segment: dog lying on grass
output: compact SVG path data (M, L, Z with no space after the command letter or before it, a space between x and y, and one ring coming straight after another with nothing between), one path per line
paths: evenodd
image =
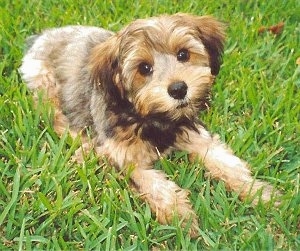
M210 16L199 17L187 14L175 14L134 21L117 33L94 27L72 26L47 30L40 35L33 38L33 44L24 57L20 71L29 88L35 91L43 90L46 99L50 100L55 108L54 128L58 134L62 134L67 128L74 137L80 133L85 151L94 149L99 156L105 155L119 170L130 171L131 186L148 203L159 221L164 224L170 223L175 213L182 221L182 227L189 226L191 236L198 236L198 219L188 199L188 192L169 180L163 172L153 169L153 162L175 150L184 150L201 160L212 177L224 181L228 188L238 193L241 198L252 196L255 204L258 200L269 201L274 190L271 185L253 178L247 164L233 154L229 147L222 143L218 137L210 134L198 118L199 111L207 107L211 88L220 68L224 39L224 25ZM87 139L86 130L90 130L92 142ZM261 189L261 198L253 198Z

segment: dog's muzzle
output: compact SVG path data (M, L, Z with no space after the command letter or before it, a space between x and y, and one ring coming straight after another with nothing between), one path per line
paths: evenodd
M177 81L179 82L175 82L169 85L168 89L168 93L172 98L180 100L180 99L184 99L187 93L188 86L187 85L184 81Z

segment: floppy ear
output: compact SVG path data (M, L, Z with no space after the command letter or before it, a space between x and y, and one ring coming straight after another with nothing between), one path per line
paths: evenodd
M198 25L199 36L209 54L210 60L211 73L216 76L219 72L220 66L222 62L222 56L224 48L225 36L225 26L224 24L209 16L202 16L204 17L199 17L197 21Z
M119 44L117 35L115 35L106 41L94 47L91 51L89 59L89 65L91 72L91 80L93 83L95 88L99 89L105 93L105 95L110 101L115 100L121 100L124 96L124 89L121 82L121 70L119 64Z
M209 55L211 71L212 74L216 76L219 72L220 67L222 60L222 56L224 48L225 36L225 25L214 18L210 16L200 16L186 15L182 14L183 16L189 24L195 27L199 35L199 37L204 45Z

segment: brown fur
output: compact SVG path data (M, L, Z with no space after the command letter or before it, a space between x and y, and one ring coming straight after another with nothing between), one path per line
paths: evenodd
M254 203L261 199L268 202L271 198L273 187L252 177L247 164L234 155L229 147L220 142L219 138L210 134L197 119L199 110L207 106L211 87L220 68L225 35L223 24L208 16L200 17L184 14L175 14L134 21L116 34L100 28L77 26L73 26L49 30L40 35L24 57L21 72L30 89L38 90L43 89L46 93L46 98L52 100L56 110L54 128L61 135L65 129L70 129L74 137L79 133L84 134L85 128L90 128L92 135L91 142L85 139L83 143L83 151L95 150L98 155L105 155L120 170L129 171L133 189L139 193L143 199L147 201L160 222L164 224L170 223L175 213L181 218L184 226L190 223L190 234L197 237L198 229L198 219L188 199L188 192L169 180L164 173L153 169L153 162L175 150L184 150L202 161L213 178L223 180L228 188L240 194L241 199L250 195L254 197L258 190L262 190L262 198L255 198ZM81 151L77 151L75 157L81 161Z

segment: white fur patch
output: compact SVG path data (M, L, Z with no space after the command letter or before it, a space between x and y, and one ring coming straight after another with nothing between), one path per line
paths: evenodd
M218 167L221 172L225 173L229 176L233 175L237 177L244 182L250 182L253 180L251 176L249 176L250 171L247 167L246 163L242 161L242 160L231 153L225 148L221 145L211 147L208 152L210 159L213 159L215 163L219 163Z
M212 158L217 160L221 162L225 165L228 166L232 166L234 169L234 167L243 165L242 161L237 157L227 152L229 151L223 148L223 147L218 145L213 147L209 150Z
M47 68L43 65L43 61L41 60L33 59L29 53L24 59L23 62L22 66L20 68L20 72L22 75L23 79L27 82L28 86L30 89L34 89L38 87L38 83L40 83L33 80L36 78L42 75L46 75L48 72Z
M29 55L24 58L22 66L20 68L21 73L22 73L25 80L35 77L43 72L42 67L42 61L40 60L34 59Z

